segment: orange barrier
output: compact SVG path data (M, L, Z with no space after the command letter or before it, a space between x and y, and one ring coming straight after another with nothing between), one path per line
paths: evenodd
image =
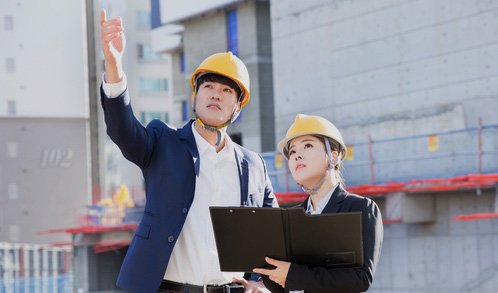
M402 219L400 218L396 219L385 219L383 220L383 224L399 223L402 222Z
M453 221L465 221L476 220L493 218L498 217L498 213L480 213L476 214L466 215L461 215L453 218Z
M428 179L414 180L404 183L390 182L386 184L374 184L346 187L349 192L365 196L372 196L381 195L392 192L412 192L435 191L446 191L479 188L492 187L496 186L498 182L498 174L470 174L468 175L455 177L447 179ZM303 192L290 192L286 193L275 193L280 204L301 202L308 196Z

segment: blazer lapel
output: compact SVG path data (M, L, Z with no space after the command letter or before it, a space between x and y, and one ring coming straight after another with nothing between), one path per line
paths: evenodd
M192 124L194 120L191 120L190 122L186 124L183 128L177 130L178 137L183 141L185 146L193 158L196 176L199 176L200 163L198 150L196 145L194 136L192 130Z
M308 203L309 199L310 201L310 197L308 194L308 196L305 200L300 206L303 207L305 212L307 211Z
M239 173L240 184L241 196L241 204L242 206L246 206L248 201L248 188L249 176L248 163L243 154L238 148L238 147L235 143L234 146L235 160L236 160Z
M339 184L334 191L329 201L325 207L322 213L337 213L341 211L342 205L342 201L347 197L348 193L344 190L340 184Z

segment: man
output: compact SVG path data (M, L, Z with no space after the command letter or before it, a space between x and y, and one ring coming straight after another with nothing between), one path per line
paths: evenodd
M240 59L230 53L215 54L207 58L192 75L191 83L194 90L190 98L196 118L180 129L175 129L156 119L151 122L144 128L134 116L126 87L126 78L122 68L122 55L125 49L125 40L121 18L106 20L106 12L102 9L100 19L101 27L100 40L105 59L105 72L101 89L102 103L108 134L121 150L126 158L141 168L145 179L147 199L143 216L125 257L117 283L120 287L135 292L226 292L228 286L231 292L244 292L244 287L230 282L234 279L242 281L243 273L226 273L220 271L208 206L278 206L262 157L232 142L226 132L226 127L235 120L241 109L249 100L249 77L247 69Z

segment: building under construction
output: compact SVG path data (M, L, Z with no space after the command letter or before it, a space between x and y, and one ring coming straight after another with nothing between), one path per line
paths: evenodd
M188 110L189 78L198 62L216 51L237 49L239 57L250 66L252 81L251 92L258 93L233 127L235 137L243 145L263 152L279 204L290 207L305 199L287 169L285 159L269 147L268 137L276 143L282 138L297 113L323 116L332 122L341 130L349 153L341 171L349 191L372 198L380 207L384 223L384 241L380 262L370 292L495 292L498 285L498 129L498 37L496 30L498 3L492 1L364 0L309 1L285 0L220 0L200 11L177 17L169 16L170 23L161 22L161 12L174 5L184 5L165 0L151 0L154 43L156 52L168 52L172 57L173 124L180 126L192 116ZM142 186L116 188L108 194L99 194L82 215L83 225L69 228L59 227L39 232L43 235L58 233L70 235L71 241L53 244L74 246L74 287L89 291L118 290L115 284L121 263L141 217L143 199ZM207 30L212 34L212 43L203 39ZM164 29L170 25L180 25L178 30ZM171 40L167 45L160 40Z
M497 226L498 142L498 54L495 27L498 4L491 2L409 0L405 1L274 1L219 1L204 13L196 12L182 17L179 24L170 16L173 23L184 27L168 35L159 26L154 33L157 38L173 37L163 51L172 52L174 94L188 89L188 79L199 60L217 51L236 47L243 62L271 62L273 99L259 98L255 107L244 109L237 131L245 134L254 132L252 121L265 106L273 108L275 143L281 139L297 113L323 116L331 121L340 129L348 148L349 155L342 171L348 190L374 199L380 207L384 218L384 243L379 267L370 292L434 292L449 291L494 292L498 282ZM75 245L98 263L101 259L112 258L117 276L119 261L123 256L134 229L133 222L114 226L67 231L78 235ZM287 171L285 161L275 152L264 153L275 191L282 205L293 205L302 200L303 196ZM262 34L249 46L243 34L254 28L252 20L263 17L266 8L271 30L271 55L256 44L268 34ZM220 38L220 43L207 42L202 38L204 28ZM260 77L251 87L251 91L264 86L265 79ZM240 143L258 149L257 144L243 136ZM152 1L154 7L172 5L172 1ZM94 240L93 245L85 246L81 241L91 236ZM234 17L240 35L233 37ZM113 229L114 238L105 239L111 232L101 233L106 229ZM251 11L260 15L249 17ZM261 29L267 29L260 20Z

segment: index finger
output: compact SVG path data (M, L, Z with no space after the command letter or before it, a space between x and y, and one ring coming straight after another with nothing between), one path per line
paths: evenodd
M265 257L265 261L270 264L277 267L280 265L281 265L282 261L270 258L271 257Z
M269 274L271 274L273 270L264 269L257 268L253 269L254 274L255 273L262 274L269 276L271 275Z
M106 20L106 12L104 8L101 9L100 20L100 24L102 25Z

